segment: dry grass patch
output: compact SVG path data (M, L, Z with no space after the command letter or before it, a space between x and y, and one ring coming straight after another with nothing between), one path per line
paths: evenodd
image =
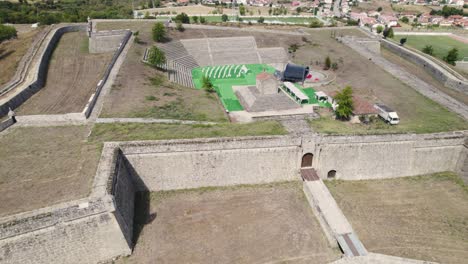
M102 124L96 124L89 139L97 142L114 141L152 140L177 139L203 138L218 137L252 136L271 135L283 135L287 133L285 129L279 122L272 121L266 122L259 122L244 124L227 123L212 125L204 125L198 124L194 125L182 124L164 124L124 123Z
M145 223L136 244L133 255L117 263L284 263L329 263L339 258L339 252L330 248L327 241L304 196L301 182L288 182L268 185L257 185L220 188L210 188L152 193L149 202L149 211L137 214L137 223Z
M0 195L1 199L0 208L0 216L34 209L57 203L84 197L89 193L92 181L95 174L100 153L99 145L86 142L87 129L82 126L71 126L69 127L46 127L12 128L0 136Z
M326 183L339 205L368 250L372 252L443 263L465 263L468 258L468 199L468 190L459 177L452 173L441 173L428 176L411 177L383 180L349 181L327 181Z

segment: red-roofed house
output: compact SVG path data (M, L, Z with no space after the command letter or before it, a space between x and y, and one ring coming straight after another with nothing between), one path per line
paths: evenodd
M374 106L366 100L356 95L353 95L353 102L354 108L352 113L353 115L350 121L354 123L358 123L360 122L360 118L364 118L367 119L372 116L374 116L374 117L378 115L378 110L374 108ZM338 93L335 91L330 93L329 100L328 100L332 105L334 110L338 106L335 100L334 101L334 96Z

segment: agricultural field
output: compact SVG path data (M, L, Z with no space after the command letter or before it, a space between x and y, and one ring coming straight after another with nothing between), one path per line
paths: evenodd
M112 57L112 52L97 54L90 54L88 50L88 39L85 32L71 32L63 35L59 41L53 53L49 65L45 86L15 111L21 115L44 114L61 114L82 112L90 97L94 92L100 80Z
M427 45L432 45L434 52L434 56L442 60L444 56L446 56L449 50L453 48L457 48L458 50L460 60L465 57L468 57L468 39L466 44L448 36L414 36L396 35L394 38L395 41L399 42L401 38L407 37L407 41L405 45L407 45L420 51Z
M381 180L341 181L329 181L325 182L339 206L359 236L368 251L378 253L441 263L465 263L468 258L468 201L468 189L457 175L450 173L442 173L434 175Z
M35 38L42 29L41 28L32 30L28 24L28 29L20 25L17 29L18 33L18 37L4 42L0 43L0 87L8 82L9 82L14 75L17 69L19 63L22 58L26 53L32 44Z
M0 195L2 199L0 206L0 216L31 210L54 204L84 197L88 195L98 164L100 153L100 144L90 143L86 141L88 130L83 126L72 126L70 127L46 127L12 128L0 134Z
M322 69L325 56L329 55L332 61L338 63L338 68L334 73L337 79L333 83L316 89L327 93L342 89L346 86L351 86L355 94L367 100L371 103L382 102L397 111L401 120L400 124L396 126L390 126L378 121L371 125L354 124L333 120L328 110L322 110L322 118L310 121L312 128L318 132L334 134L368 134L391 133L428 133L468 129L468 123L456 114L420 94L368 60L346 46L329 37L333 31L337 35L347 35L364 36L358 30L347 29L345 30L328 30L314 31L310 30L311 36L307 37L308 43L301 46L294 55L293 62L300 64L307 64ZM429 75L424 78L431 78ZM420 74L428 74L421 72Z
M136 221L138 226L136 245L132 255L117 261L117 263L226 263L230 262L241 263L329 263L341 257L339 251L330 247L302 191L302 183L298 181L265 185L255 185L218 188L206 188L177 191L169 191L137 195Z

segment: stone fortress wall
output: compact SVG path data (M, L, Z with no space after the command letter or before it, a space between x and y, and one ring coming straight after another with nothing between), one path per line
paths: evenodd
M52 54L56 46L62 35L68 32L84 31L86 30L86 26L82 24L77 25L66 26L55 29L51 34L53 34L46 46L42 54L39 54L40 58L38 69L35 77L35 81L31 83L28 87L17 94L8 101L0 106L0 117L6 115L10 109L8 108L15 109L18 107L33 95L41 89L44 85L46 80L48 68Z
M421 135L329 136L310 134L301 137L279 136L231 138L105 143L103 151L90 196L80 200L6 217L0 219L0 263L95 263L131 253L132 243L135 191L151 191L244 184L251 184L300 179L301 157L308 152L314 155L312 164L321 178L326 178L329 170L337 170L336 178L345 180L385 178L416 175L444 171L460 171L466 162L467 152L465 145L466 132L445 133Z
M42 53L38 54L39 60L34 80L29 86L18 92L5 102L0 105L0 117L7 115L9 109L16 109L44 86L46 81L48 68L54 50L62 35L69 32L86 31L87 27L86 24L74 24L62 26L50 32L51 36L46 37L44 41L48 41ZM92 33L97 35L90 41L90 51L94 52L103 51L115 51L113 57L96 88L95 92L90 98L82 113L72 113L64 115L69 117L88 118L92 111L101 91L107 80L111 71L119 56L122 52L131 36L131 32L128 30L119 31ZM94 47L99 45L101 48Z
M468 82L464 80L460 80L432 61L427 58L412 51L406 48L387 40L381 39L381 45L386 48L398 55L406 59L423 67L423 69L429 73L435 78L442 83L447 87L464 93L468 93Z

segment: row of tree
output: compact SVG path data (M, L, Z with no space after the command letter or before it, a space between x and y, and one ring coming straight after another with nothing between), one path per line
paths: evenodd
M21 0L20 2L14 3L7 1L0 1L0 23L25 24L29 24L38 22L42 24L51 24L63 22L85 22L88 17L94 18L113 19L132 18L133 11L129 3L122 1L120 5L111 0L88 0L66 1L54 1L50 0L42 1L36 1L31 4L25 0Z
M443 60L448 63L452 65L456 65L456 61L458 61L459 57L458 50L457 48L453 48L448 51L446 56L443 57ZM432 45L426 45L421 51L429 55L434 56L434 49Z

